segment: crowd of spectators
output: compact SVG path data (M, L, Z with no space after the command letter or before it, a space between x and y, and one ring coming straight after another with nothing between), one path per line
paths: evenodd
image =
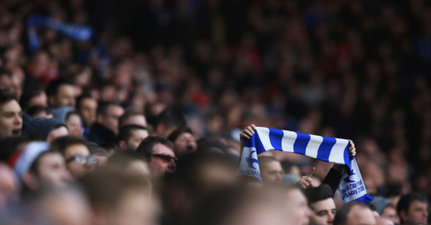
M260 126L352 140L356 145L356 158L369 194L377 197L374 211L381 215L388 206L393 208L392 222L406 224L410 202L426 203L431 196L431 32L431 3L423 0L145 0L5 0L0 2L0 158L0 223L49 224L287 224L306 224L313 215L315 201L326 200L306 192L302 195L295 186L270 185L262 190L243 190L254 181L237 176L241 147L240 133L253 123ZM319 185L334 168L332 164L295 154L272 151L261 156L261 164L275 164L274 180L303 181ZM40 26L33 27L40 48L32 49L29 44L32 38L28 21L32 15L39 15L66 25L85 26L91 28L95 35L91 40L76 40L51 28ZM362 213L363 205L342 205L335 192L335 204L345 217L335 221L346 221L351 212ZM280 208L289 212L286 218L278 218ZM421 214L427 220L428 208ZM276 195L290 196L286 200Z

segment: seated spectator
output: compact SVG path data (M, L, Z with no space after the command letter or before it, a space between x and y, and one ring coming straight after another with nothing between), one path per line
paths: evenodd
M107 102L109 103L103 103L99 105L97 115L97 120L90 129L90 133L88 137L88 141L99 144L110 143L116 143L116 136L118 133L118 120L124 112L124 109L120 105L113 103Z
M65 162L60 153L49 151L49 146L47 142L42 142L38 141L36 142L31 142L21 150L12 155L9 160L9 164L15 171L19 179L24 186L30 190L35 190L41 187L49 186L64 187L66 186L71 177L65 166Z
M371 209L366 205L360 202L351 202L351 203L343 205L337 212L333 222L333 225L353 225L368 224L372 225L376 224L376 220Z
M310 224L328 225L332 225L336 212L336 208L335 203L333 199L333 194L331 189L329 185L324 184L317 187L309 187L304 190L306 198L307 196L309 206L313 212L310 217Z
M53 116L52 112L50 108L45 106L33 106L28 109L27 109L26 113L34 119L45 118L53 118Z
M152 175L156 177L160 177L167 173L174 173L176 169L176 163L177 159L173 150L173 146L171 142L170 142L164 138L157 136L150 136L141 142L136 151L138 153L145 158L146 158L149 163L150 170Z
M151 182L142 175L120 171L113 171L108 168L99 168L101 169L89 174L82 179L81 182L88 195L89 202L92 208L93 218L99 225L113 225L136 224L157 224L158 214L155 199L151 197L152 189Z
M94 170L94 169L98 162L96 157L90 156L90 152L87 146L87 142L84 138L67 136L59 138L52 142L51 146L51 150L60 152L65 159L67 168L71 174L74 179L79 178Z
M397 206L397 212L399 216L401 225L410 225L423 224L427 224L429 212L428 211L428 202L425 197L418 193L409 193L401 196Z
M50 82L46 89L46 93L48 98L48 102L49 104L52 108L56 108L66 106L74 107L75 105L75 88L73 82L65 79L57 79Z
M81 117L83 122L83 126L87 131L96 121L97 111L98 105L97 100L90 96L91 95L83 94L78 97L76 101L76 110Z
M120 130L123 126L130 125L139 125L137 126L147 127L147 122L145 117L143 114L133 110L127 110L119 119L119 126Z
M0 140L13 136L17 136L21 135L23 125L23 121L21 115L21 107L19 106L16 94L13 90L9 89L0 89Z
M93 143L90 143L87 145L91 155L97 158L98 164L96 165L101 166L106 165L106 164L108 160L109 154L107 150L98 145Z
M126 125L121 128L118 137L118 145L124 150L136 151L139 145L143 140L149 136L149 134L146 128L142 126L136 125Z
M22 109L26 111L30 108L34 106L39 106L48 107L48 99L46 94L42 89L38 88L34 88L34 89L25 89L19 101L19 103Z
M194 136L190 128L186 127L182 127L177 129L171 133L167 139L173 143L174 147L175 155L180 158L187 154L195 152L197 148L197 144Z

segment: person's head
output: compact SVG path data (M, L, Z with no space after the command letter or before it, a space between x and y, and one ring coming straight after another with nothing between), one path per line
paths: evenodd
M372 202L375 206L376 207L376 211L381 217L389 219L395 223L399 223L399 219L396 213L396 211L395 207L388 198L387 198L380 196L375 196Z
M13 87L12 73L8 69L4 67L0 67L0 89L9 88Z
M120 152L124 152L123 151L117 144L113 143L102 143L104 144L99 144L99 146L100 146L106 150L110 156L111 156L116 153Z
M123 126L130 125L136 125L144 127L147 127L147 122L145 117L142 113L132 110L127 110L119 119L119 126L120 130Z
M88 173L94 170L95 165L97 165L97 158L93 156L90 156L90 152L87 146L87 142L84 138L78 137L67 136L58 138L52 142L51 147L52 151L57 151L61 153L65 159L67 168L71 174L74 178L78 178L83 176Z
M16 93L11 89L0 89L0 140L8 137L21 135L22 128L23 122L21 115L21 108L18 103Z
M336 225L360 225L365 224L370 225L374 225L376 224L376 220L371 209L366 205L360 202L354 202L343 205L339 210L338 210L334 219L333 224Z
M167 139L173 143L176 156L181 158L183 156L190 153L195 152L197 148L197 144L194 136L190 128L186 127L182 127L177 129L171 133Z
M164 109L157 117L155 126L155 131L158 135L166 138L177 128L186 126L186 122L184 116L181 114L173 111L169 109Z
M428 209L428 203L425 197L418 193L407 193L409 194L402 195L399 201L396 209L399 216L401 224L404 225L423 224L427 224L428 214L429 214Z
M86 127L90 127L96 120L98 103L97 102L92 96L85 94L83 94L78 97L76 101L76 110L80 115L83 121L83 122Z
M138 153L130 151L122 151L124 152L119 152L110 157L106 166L111 169L120 171L121 170L127 171L128 172L141 174L145 176L150 176L150 171L148 163L141 157Z
M284 172L281 165L279 161L272 157L264 156L265 157L260 157L258 158L260 171L261 173L261 177L264 184L270 184L268 183L278 182L282 181L282 176Z
M48 151L50 145L46 142L34 141L28 144L24 147L13 154L9 159L8 163L15 171L19 179L25 187L35 190L42 186L45 187L53 186L58 187L64 187L70 179L70 174L66 169L64 159L60 153Z
M51 151L47 151L40 154L35 160L30 167L28 175L25 181L28 186L33 189L40 187L52 186L59 187L65 187L71 179L71 175L70 174L66 167L64 157L58 152Z
M333 194L331 189L329 185L325 184L315 187L309 187L304 190L306 196L308 200L308 203L313 212L310 218L310 222L313 224L329 225L330 224L332 225L336 212L336 208L335 203L333 199Z
M118 123L118 119L123 115L124 111L124 109L119 105L114 103L108 102L106 103L101 103L98 108L97 113L97 122L103 125L112 131L116 134L118 134L119 128Z
M86 191L91 205L95 224L104 225L121 225L126 224L131 225L148 224L150 225L155 224L158 217L157 206L151 196L151 182L143 175L121 171L115 171L108 168L101 168L89 174L80 181Z
M49 131L48 135L47 135L45 140L49 143L50 143L56 139L60 137L66 136L69 134L68 131L68 130L65 124L61 123L56 125Z
M143 140L149 136L148 130L145 127L137 125L126 125L121 128L119 133L118 136L118 143L121 148L125 150L136 151L139 145Z
M46 89L46 93L48 98L48 102L50 106L56 108L56 107L69 106L74 107L75 105L75 87L72 81L65 79L58 79L54 80L48 85Z
M74 111L70 111L72 112L67 113L65 120L66 125L68 129L70 131L78 127L78 128L82 127L81 120L81 119L78 113Z
M174 173L176 169L176 161L177 159L173 150L173 146L171 142L162 137L156 136L149 136L142 141L136 150L136 152L146 158L149 163L150 171L153 176L162 176L166 173Z
M34 119L43 118L53 118L53 116L52 112L50 108L45 106L32 106L26 110L26 113Z
M46 94L42 89L38 88L34 88L32 89L25 89L22 94L21 99L20 97L19 103L22 109L26 111L31 107L36 106L42 106L47 107L48 105L48 99Z
M98 162L97 165L104 165L107 163L109 155L108 151L102 147L97 144L93 143L89 143L87 146L90 152L90 155L96 157Z

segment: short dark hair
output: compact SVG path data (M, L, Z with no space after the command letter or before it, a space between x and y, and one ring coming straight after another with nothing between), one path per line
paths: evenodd
M86 93L83 94L77 97L76 102L76 109L80 109L81 105L81 104L83 100L89 98L87 99L92 99L96 101L96 99L95 99L90 95Z
M65 137L60 137L54 140L51 144L50 150L60 152L64 157L65 153L65 149L71 145L80 144L87 146L88 146L88 143L86 139L81 137L67 136L63 136Z
M16 92L12 89L0 89L0 105L2 105L12 100L14 100L18 101L18 98Z
M34 118L34 116L42 112L45 112L47 114L52 114L52 112L50 108L49 107L41 106L33 106L29 108L26 111L27 114L33 118Z
M332 190L328 184L323 184L316 187L309 187L304 190L304 193L308 200L309 205L310 205L316 202L328 199L328 198L332 198L333 196Z
M91 154L98 153L102 154L103 155L108 157L109 155L108 151L106 149L95 143L88 143L87 146Z
M426 198L422 195L418 193L409 193L401 196L396 207L397 214L400 215L403 210L406 213L408 213L410 206L412 202L417 201L425 203L428 203ZM403 223L403 222L401 216L400 217L400 222Z
M121 128L118 135L118 141L120 141L122 140L126 142L129 140L132 135L132 131L137 130L148 130L145 127L137 125L126 125Z
M173 150L174 148L172 143L166 139L162 137L158 136L149 136L141 142L136 151L138 153L144 157L150 159L150 157L154 150L154 145L159 143L165 145L171 149Z
M97 115L101 114L105 115L108 110L109 106L113 105L117 106L122 107L122 106L116 103L112 102L100 102L99 104L98 102Z
M58 79L51 81L48 85L46 89L46 93L48 97L52 96L57 95L59 88L62 85L74 85L73 81L72 80L60 78L61 79Z
M77 115L79 117L81 116L75 111L71 111L69 112L68 112L65 118L65 122L64 120L65 123L69 118L69 117L73 115Z
M167 139L173 143L181 134L185 133L189 133L193 135L193 133L189 127L181 127L179 128L178 128L169 135Z
M186 121L184 117L181 113L176 112L170 109L165 109L157 116L156 123L154 127L157 127L158 124L163 124L165 128L180 127L186 126Z
M141 113L135 110L126 110L124 114L119 118L119 128L122 128L124 126L125 120L132 116L138 115L143 116L144 116L143 113Z
M44 93L42 89L38 88L34 88L30 89L24 89L24 90L19 101L19 103L21 107L23 110L27 110L29 108L32 97L33 98L40 95L40 94Z
M354 206L360 206L360 207L369 209L369 207L363 203L361 202L356 201L349 203L342 206L337 212L335 216L333 221L333 225L347 225L348 220L348 216L351 210Z

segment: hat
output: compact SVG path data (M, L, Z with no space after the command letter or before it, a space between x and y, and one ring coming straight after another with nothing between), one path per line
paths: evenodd
M52 109L51 110L54 118L59 120L64 123L65 123L66 119L68 113L74 111L74 108L69 106L63 106L65 107L60 107Z
M376 207L376 211L380 216L386 206L392 203L390 201L389 199L382 196L376 196L372 202Z
M51 118L43 118L33 119L26 114L23 114L23 132L26 133L31 136L35 137L39 137L45 140L52 129L57 126L60 125L66 126L64 123L57 119Z
M25 148L20 150L12 155L8 161L8 165L12 168L13 168L20 182L22 182L24 176L28 171L30 167L38 156L49 149L49 144L46 142L40 141L36 141L28 144Z

